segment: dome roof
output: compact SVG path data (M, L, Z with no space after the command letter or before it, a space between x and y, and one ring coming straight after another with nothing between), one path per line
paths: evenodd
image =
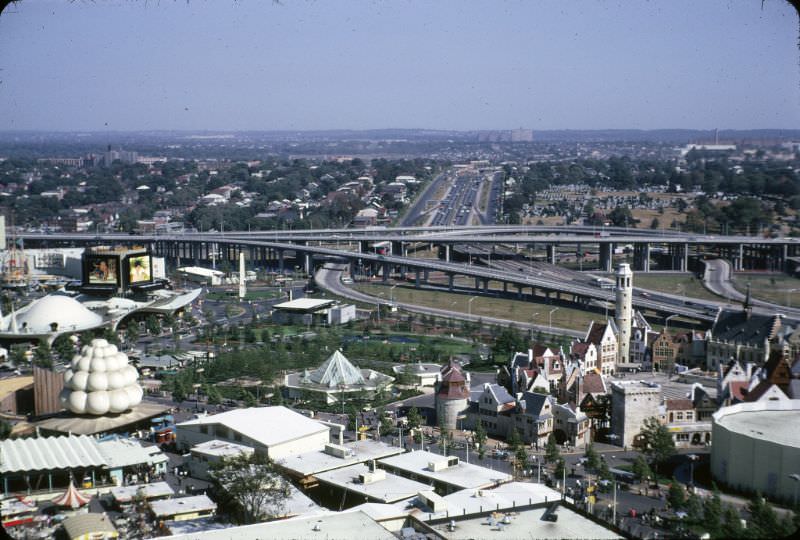
M33 302L23 311L17 312L16 317L17 327L21 333L31 333L35 334L52 332L52 323L57 323L60 331L68 330L77 331L98 327L103 323L102 317L86 308L79 302L68 296L55 294L46 296Z

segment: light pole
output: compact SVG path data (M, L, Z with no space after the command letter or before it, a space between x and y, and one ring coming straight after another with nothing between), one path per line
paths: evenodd
M679 316L678 314L674 314L665 318L665 331L667 331L669 327L669 322L671 319Z
M791 308L791 298L790 294L799 290L800 290L800 289L794 288L792 289L788 289L786 292L786 301L787 307Z
M477 296L474 296L470 298L468 302L468 319L472 320L471 319L471 308L472 302L478 298Z
M553 313L559 309L559 307L556 307L549 311L549 329L551 333L552 331L552 317Z
M694 492L693 473L694 465L695 461L699 460L699 456L695 454L690 454L686 457L690 460L690 486Z
M795 510L797 509L798 505L798 486L800 483L800 474L796 473L789 475L790 480L791 479L795 482L794 497L794 504Z
M533 332L535 329L535 320L538 315L540 315L540 313L538 312L536 312L532 314L532 322L531 335L533 338Z
M393 305L394 301L393 292L396 286L397 288L398 284L396 284L390 287L390 303L392 303Z

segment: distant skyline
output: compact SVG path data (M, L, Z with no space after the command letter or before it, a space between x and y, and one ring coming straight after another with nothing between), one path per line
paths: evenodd
M454 1L338 2L230 0L70 2L66 0L25 0L7 8L0 17L0 130L113 131L142 130L305 130L407 128L444 130L529 129L800 129L800 65L798 61L798 18L793 6L783 0L745 1L592 2L588 1Z

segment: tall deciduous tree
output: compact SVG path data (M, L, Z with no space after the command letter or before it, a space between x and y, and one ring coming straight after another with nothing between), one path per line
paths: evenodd
M290 487L288 481L276 471L267 457L261 454L254 453L250 455L243 454L227 459L212 467L211 475L221 492L227 496L227 501L234 509L234 515L240 523L255 523L282 516L285 508L285 500L290 496Z
M545 458L548 463L554 463L561 457L560 452L558 446L556 442L555 436L552 432L548 437L545 449Z
M658 419L653 416L645 420L641 433L644 445L644 452L650 459L657 473L660 466L675 454L675 446L671 435L668 431L666 427L661 424Z

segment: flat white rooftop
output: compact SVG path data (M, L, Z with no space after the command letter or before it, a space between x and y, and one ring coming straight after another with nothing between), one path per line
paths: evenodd
M370 473L368 466L364 464L358 464L352 466L333 470L317 474L316 478L320 481L366 497L374 502L391 503L411 498L421 491L426 491L431 488L426 484L395 475L383 470L377 470L378 474L386 477L370 483L361 483L358 475Z
M410 452L379 460L379 462L388 468L412 474L418 477L433 480L462 489L474 489L488 487L511 481L513 477L508 474L460 461L457 465L433 472L429 467L429 463L448 459L445 456L426 451L416 450Z
M255 450L251 447L231 442L216 440L216 439L197 444L190 449L191 453L207 456L222 457L233 457L243 453L250 454Z
M793 410L744 410L717 416L717 424L733 432L753 438L766 440L789 447L800 448L800 408Z
M468 540L480 538L547 539L617 539L623 537L563 506L559 506L556 512L558 520L554 522L542 521L541 517L548 508L544 507L507 514L507 523L503 523L504 519L490 519L486 517L463 520L456 519L455 531L448 530L448 520L433 526L437 534L448 540Z
M330 428L301 414L282 406L256 407L232 410L221 414L205 416L187 421L177 425L177 429L186 426L221 424L267 447L291 441L322 432L327 432Z
M334 303L334 300L324 299L302 298L277 304L273 306L276 309L302 311L312 311L326 307Z
M435 519L444 517L448 514L453 515L473 514L499 508L501 510L517 508L523 506L561 500L559 492L543 484L516 482L511 482L492 489L474 489L462 490L443 497L446 507L443 512L431 513L424 511L417 511L413 513L421 520Z
M168 538L184 540L288 540L307 539L320 540L357 538L361 540L397 540L395 536L364 513L360 511L348 511L309 517L301 517L272 522L174 536Z
M303 476L313 475L322 472L382 458L403 453L404 449L381 442L369 440L348 443L341 445L350 452L344 457L340 457L321 451L315 451L286 457L279 461L278 465L296 474Z
M113 487L111 493L113 497L117 502L124 503L130 502L140 491L146 499L170 496L174 494L174 490L165 482L156 482L148 484Z
M216 511L217 505L207 495L197 495L186 497L151 501L149 504L151 509L155 516L160 518L198 512Z

